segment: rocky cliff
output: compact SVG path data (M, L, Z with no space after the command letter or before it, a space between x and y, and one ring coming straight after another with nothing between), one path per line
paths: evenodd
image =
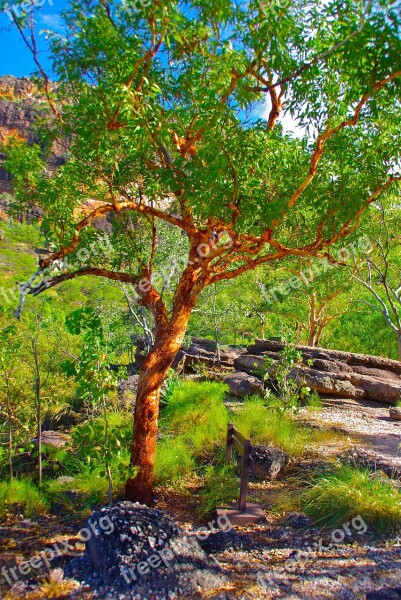
M46 98L38 86L28 78L18 78L11 76L2 76L0 80L0 194L12 192L10 175L1 167L4 156L1 152L1 147L10 136L25 140L30 144L38 144L43 146L38 122L47 117L48 113ZM57 143L53 143L51 150L50 167L54 168L63 161L63 147ZM0 219L7 210L7 199L3 196L0 200Z

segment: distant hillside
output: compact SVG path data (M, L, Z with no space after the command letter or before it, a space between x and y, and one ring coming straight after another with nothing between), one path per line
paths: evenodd
M18 78L11 76L2 76L0 80L0 146L4 144L8 137L12 135L25 140L30 144L37 144L42 145L40 131L37 126L38 120L43 118L48 113L46 100L42 91L28 78ZM12 192L10 176L2 167L2 162L5 158L0 149L0 194ZM55 142L52 146L52 154L49 165L54 168L63 161L63 148ZM6 199L0 199L0 218L4 218L7 210Z

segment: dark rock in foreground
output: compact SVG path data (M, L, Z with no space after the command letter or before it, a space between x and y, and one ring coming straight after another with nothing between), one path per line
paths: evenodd
M262 446L252 445L252 474L256 479L265 480L275 479L281 473L282 473L289 462L289 455L286 453L276 448L268 446Z
M379 590L370 592L366 596L366 600L401 600L401 587L396 588L383 588Z
M308 516L302 513L295 512L291 512L286 515L285 522L286 524L294 529L305 529L312 526L313 522Z
M227 585L228 581L214 559L209 558L199 545L196 539L187 535L162 511L149 508L136 503L120 502L114 506L105 508L92 514L88 521L88 530L94 531L88 540L84 558L73 561L71 565L71 575L95 586L103 585L114 590L125 590L125 598L138 597L147 597L168 598L170 594L180 597L190 596L198 592L205 592Z

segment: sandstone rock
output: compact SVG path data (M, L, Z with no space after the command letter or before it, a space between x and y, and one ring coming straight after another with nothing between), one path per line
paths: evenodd
M401 421L401 407L393 407L389 409L389 415L392 419Z
M235 359L247 350L245 349L229 347L220 349L220 363L218 359L217 346L216 341L199 338L192 338L191 344L186 347L182 347L175 358L172 367L176 369L179 368L185 372L193 372L195 365L205 364L208 368L213 368L219 366L227 370L233 370ZM135 363L140 367L146 355L144 341L140 339L136 342L137 348L135 356Z
M71 439L69 435L56 431L49 430L42 432L42 444L43 446L47 445L57 449L63 448L65 446L69 443ZM38 441L36 437L32 440L35 445L37 445Z
M241 398L254 395L263 396L264 394L264 387L262 382L256 377L243 372L236 372L225 377L224 380L229 386L231 395Z
M319 394L347 398L372 400L394 405L401 396L401 363L393 360L377 357L303 346L296 346L302 355L306 366L298 367L288 375L301 384L304 383ZM258 376L267 372L274 379L275 363L280 358L279 353L284 347L283 343L273 340L257 340L255 344L248 347L247 352L235 359L234 366L237 370ZM267 370L266 365L266 357L273 360L272 364ZM313 361L310 368L305 362L309 360Z
M263 375L266 371L266 358L253 354L246 353L238 357L234 361L234 366L237 371L242 371L254 375Z
M274 447L253 445L252 448L252 473L256 479L265 480L276 479L278 475L282 473L289 462L289 455L286 453Z
M352 373L351 376L351 382L355 387L355 388L360 390L360 397L370 400L380 401L385 403L394 404L398 401L401 396L401 378L398 382L389 380L385 382L374 377Z
M355 354L347 352L321 348L317 348L299 345L295 347L307 358L339 361L344 362L350 367L357 366L364 366L364 367L381 369L392 372L401 377L401 362L394 360L382 357L359 354ZM255 344L248 347L246 351L250 354L261 354L267 352L278 352L284 348L284 343L270 340L256 340Z

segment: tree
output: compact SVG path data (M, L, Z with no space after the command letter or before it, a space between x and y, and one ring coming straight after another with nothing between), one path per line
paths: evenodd
M154 315L154 343L141 369L136 401L131 464L139 467L138 475L126 483L127 499L150 502L157 435L160 388L185 335L190 316L203 289L265 265L274 265L290 256L332 258L330 247L355 232L365 211L378 198L396 188L400 178L393 166L399 163L400 142L401 54L400 22L395 3L372 2L365 8L351 0L296 2L265 14L258 0L241 5L224 0L199 0L179 3L163 0L139 9L135 3L72 1L63 14L66 35L52 37L53 70L60 83L55 89L40 62L33 23L13 18L37 64L52 115L50 139L69 140L65 163L52 176L46 171L40 149L10 140L6 168L12 172L17 203L38 205L45 211L44 226L55 251L40 261L38 272L27 284L23 293L38 294L61 282L81 276L103 277L135 287L139 303ZM176 278L175 292L166 300L161 295L155 266L160 252L159 231L168 229L180 248L185 247L187 258ZM93 225L103 216L112 215L114 226L109 239L113 252L91 252L91 248L106 236ZM306 130L302 140L285 133L279 120L285 110ZM267 119L257 118L263 104L268 107ZM68 267L57 271L55 267L68 258Z
M368 291L374 302L359 300L363 303L382 314L387 325L396 336L399 359L401 360L401 258L399 246L399 237L396 233L390 233L387 221L392 212L398 212L398 207L389 212L387 217L383 206L380 206L380 228L374 246L369 253L364 253L364 261L354 261L352 277ZM392 218L391 228L393 232L399 231L399 220Z
M113 486L111 468L112 453L116 448L116 443L121 446L116 434L111 435L107 407L107 401L109 394L117 389L118 381L118 374L112 370L107 362L108 345L101 321L92 308L83 308L73 312L66 318L66 324L70 333L83 336L83 348L77 361L68 360L63 363L63 367L68 376L74 376L78 385L78 391L81 397L88 400L95 407L99 407L103 416L104 429L98 422L96 434L99 434L99 429L103 434L103 440L95 439L96 446L95 451L87 442L90 436L94 437L93 427L89 423L86 428L81 426L84 434L81 445L86 451L86 457L90 459L95 452L99 452L98 447L103 458L105 467L105 471L108 481L108 495L109 505L113 504Z

